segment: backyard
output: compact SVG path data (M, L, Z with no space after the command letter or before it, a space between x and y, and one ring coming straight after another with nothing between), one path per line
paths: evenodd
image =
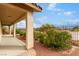
M39 28L35 28L34 31L34 48L36 51L36 55L39 56L62 56L69 55L67 56L72 55L77 55L75 56L79 55L78 48L79 50L78 44L79 44L77 40L72 40L72 36L74 36L73 34L71 37L70 31L66 30L60 30L54 26L47 24L45 25L43 25L43 26ZM17 34L21 34L16 36L18 37L16 38L18 38L24 42L26 42L25 38L25 34L24 31L20 31L23 29L19 30L21 29L17 29ZM46 32L44 31L47 31L48 37L46 36ZM75 38L78 39L78 38L79 37Z

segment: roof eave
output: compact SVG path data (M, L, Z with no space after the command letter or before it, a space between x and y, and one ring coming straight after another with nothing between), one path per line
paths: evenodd
M34 11L41 12L42 10L43 9L39 6L35 4L31 3L24 3L24 4L29 6L29 7L33 8Z
M15 6L19 7L25 10L27 10L27 8L28 7L31 9L28 9L29 10L37 12L41 12L42 10L43 9L39 6L32 3L9 3Z

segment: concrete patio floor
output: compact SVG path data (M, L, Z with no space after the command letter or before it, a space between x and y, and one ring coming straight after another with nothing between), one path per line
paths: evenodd
M25 45L25 43L18 39L11 36L3 36L1 40L0 41L0 55L3 56L1 55L5 56L3 55L10 56L22 56L35 55L35 50L34 49L26 50Z

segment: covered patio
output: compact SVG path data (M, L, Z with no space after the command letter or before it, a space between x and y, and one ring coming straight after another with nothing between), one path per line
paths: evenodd
M7 52L7 53L5 51L7 50L9 51L12 50L10 51L14 50L18 50L16 51L21 50L25 50L23 51L33 49L34 45L34 40L33 36L34 38L33 33L33 12L39 12L43 9L41 7L35 4L29 3L25 4L27 3L4 3L0 4L0 55L3 54L5 54L5 52L7 56L7 54L8 53L9 55L10 53ZM27 38L26 43L24 43L16 38L16 23L22 20L25 19L26 23L26 40ZM4 30L3 32L3 28L4 26L8 26L9 28L8 32L10 33L7 34L3 34ZM15 54L14 52L13 56Z

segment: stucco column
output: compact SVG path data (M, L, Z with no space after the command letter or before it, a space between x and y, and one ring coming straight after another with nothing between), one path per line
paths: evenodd
M0 22L0 41L1 39L2 35L2 31L1 20Z
M14 24L13 27L13 35L15 39L16 36L16 24Z
M9 26L9 35L11 35L11 26Z
M26 22L26 48L29 49L34 47L34 43L33 32L33 17L32 12L28 11L27 13Z

